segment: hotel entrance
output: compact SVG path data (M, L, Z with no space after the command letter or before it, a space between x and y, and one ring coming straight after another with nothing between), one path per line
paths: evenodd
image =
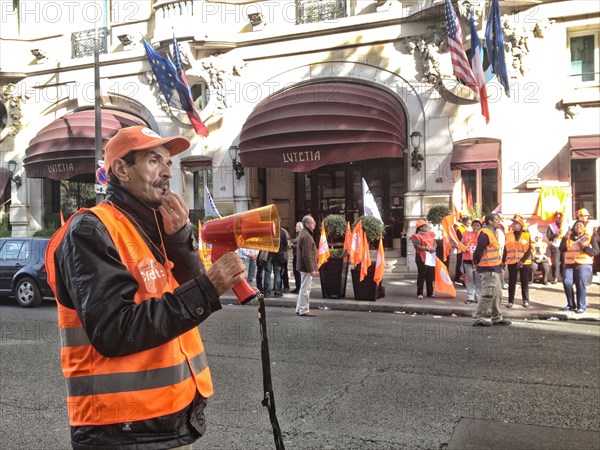
M323 218L331 214L341 214L352 225L364 212L362 188L362 177L366 180L369 188L374 197L386 228L384 239L384 245L388 248L392 248L395 239L401 239L404 226L404 196L406 188L403 159L399 158L384 158L368 161L361 161L321 167L305 174L298 174L296 180L296 217L301 217L309 212L316 219L319 225Z

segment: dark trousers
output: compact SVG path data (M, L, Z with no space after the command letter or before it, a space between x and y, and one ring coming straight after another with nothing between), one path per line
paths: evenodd
M289 284L288 263L287 258L286 261L281 267L281 273L282 287L289 290L290 287Z
M543 261L539 263L532 261L531 268L531 279L532 283L533 281L534 276L537 271L537 270L541 270L543 275L542 282L543 284L547 284L550 272L550 267L547 261Z
M256 280L256 286L259 291L264 294L265 293L263 285L263 279L264 267L265 263L264 262L257 259Z
M463 273L462 270L463 254L461 253L457 253L456 257L455 274L454 280L457 282L461 282Z
M295 252L293 255L293 271L295 282L295 288L294 290L298 293L301 285L301 273L296 269L296 265L297 257Z
M529 282L531 274L531 265L523 265L519 270L518 264L507 264L509 275L508 298L508 303L513 303L515 295L517 280L517 276L520 276L522 298L523 302L529 301Z
M552 265L551 268L551 280L556 281L562 281L561 273L562 275L562 269L561 256L559 248L552 245L550 247L550 256Z
M418 269L417 286L417 295L423 295L423 289L424 283L426 286L427 296L429 297L433 295L434 289L435 271L435 267L430 266L426 266L417 253L415 261L417 265Z

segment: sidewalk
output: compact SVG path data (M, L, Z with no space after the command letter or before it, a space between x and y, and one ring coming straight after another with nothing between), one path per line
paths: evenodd
M337 310L437 315L471 317L475 304L465 304L466 290L462 285L456 284L457 298L444 297L416 299L416 279L387 277L383 280L386 296L375 301L366 301L354 300L352 284L348 279L345 299L324 299L321 294L320 282L318 278L314 278L310 302L311 310L319 316L320 310ZM572 312L565 312L558 310L567 305L562 283L544 285L535 283L530 285L530 308L523 308L520 295L520 285L517 285L514 307L507 309L507 290L503 289L503 299L501 307L502 314L508 318L522 320L573 320L600 321L600 284L596 275L593 284L587 288L587 311L583 315ZM296 294L284 293L282 298L265 298L265 306L295 308L297 298ZM221 297L222 304L238 304L237 300L231 290ZM257 304L257 300L252 300L250 304Z

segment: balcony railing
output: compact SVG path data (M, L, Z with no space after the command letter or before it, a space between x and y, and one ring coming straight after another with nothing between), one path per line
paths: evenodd
M347 9L346 0L296 0L296 23L300 24L321 22L335 19L345 17L347 16Z

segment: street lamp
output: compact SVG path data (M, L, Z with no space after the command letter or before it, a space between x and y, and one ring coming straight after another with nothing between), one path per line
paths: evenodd
M423 162L424 157L418 150L421 143L422 135L419 131L415 131L410 134L410 139L413 150L411 154L411 166L418 171L420 171L422 166L421 160Z
M237 180L238 180L242 179L240 178L245 175L244 169L241 163L237 160L237 156L239 151L239 147L234 145L229 148L229 155L231 159L234 172Z

